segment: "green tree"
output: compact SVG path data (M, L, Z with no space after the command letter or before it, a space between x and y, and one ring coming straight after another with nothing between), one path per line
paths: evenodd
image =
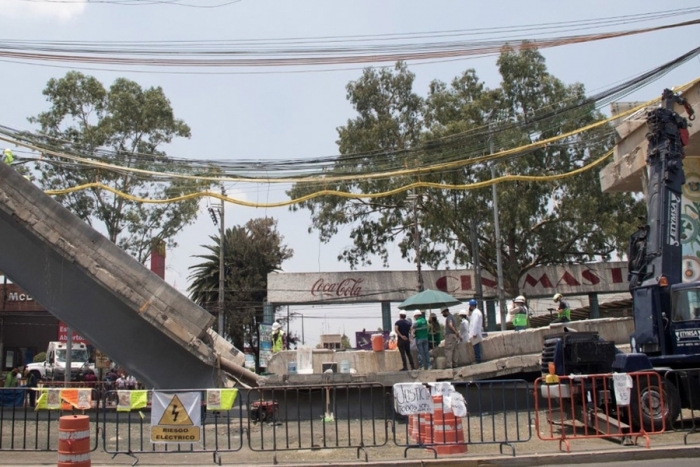
M419 180L449 184L468 184L491 179L492 164L497 177L505 174L540 175L567 172L596 160L613 146L612 129L607 125L535 150L524 151L496 163L478 163L437 170L417 176L396 175L368 181L356 175L462 160L488 155L489 151L514 148L569 132L604 118L586 98L582 84L566 85L548 72L541 53L531 47L504 48L497 63L502 79L501 87L490 89L469 69L449 83L432 81L427 98L421 99L413 90L413 75L401 63L392 71L365 70L361 78L347 85L348 98L358 115L338 130L340 155L329 175L354 174L350 181L325 183L325 187L360 193L374 193L387 191ZM518 278L532 267L607 259L616 252L623 252L630 234L635 230L636 218L644 213L644 205L629 194L601 194L598 178L599 170L589 170L579 175L553 182L511 182L498 185L505 287L510 295L518 294ZM350 200L342 198L314 198L299 206L310 210L321 240L326 242L344 226L353 226L350 235L353 243L337 256L351 265L368 264L378 255L386 265L390 245L396 240L404 258L413 259L415 214L420 224L421 261L437 269L441 264L474 265L470 243L475 234L480 242L482 268L496 276L496 250L491 187L472 191L425 189L411 201L406 192L371 200ZM313 190L299 183L289 192L294 198Z
M351 345L349 337L345 334L344 333L341 337L341 348L344 350L352 349L352 345Z
M49 110L29 119L33 123L39 124L45 143L61 151L75 152L126 168L150 171L182 172L159 147L178 137L190 137L190 128L181 120L175 118L171 104L160 87L144 89L137 83L120 77L107 89L94 77L71 71L62 78L49 80L43 92L51 106ZM57 200L89 224L104 231L109 239L130 253L141 263L148 259L153 240L164 240L168 247L174 247L176 234L196 219L198 208L198 199L164 204L147 204L122 197L96 187L57 196ZM156 176L124 170L110 170L82 164L70 163L46 153L37 165L39 172L38 182L45 190L57 190L97 182L132 196L165 199L205 189L209 184L186 179L164 180Z
M277 221L271 218L250 219L244 226L235 226L225 230L224 243L225 296L224 301L225 330L236 347L242 349L249 347L255 350L257 356L257 325L262 322L263 312L263 305L267 295L267 275L272 272L279 271L283 262L293 256L293 250L284 245L284 239L277 230ZM204 255L197 255L203 262L190 267L190 285L188 289L191 299L204 308L218 313L220 240L220 236L210 236L211 244L201 246L209 252Z

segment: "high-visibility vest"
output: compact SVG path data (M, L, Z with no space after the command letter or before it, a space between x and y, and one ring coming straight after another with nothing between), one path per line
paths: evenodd
M284 337L283 339L284 334L281 330L277 333L272 335L272 349L271 349L273 353L276 353L282 350L284 345Z
M512 322L515 327L526 327L528 324L528 320L527 313L518 313L514 315Z
M558 319L565 318L570 321L570 317L571 311L569 305L565 302L561 302L564 306L564 308L559 310L558 313Z
M9 165L14 161L14 156L11 150L9 149L5 149L3 155L3 162L4 162Z

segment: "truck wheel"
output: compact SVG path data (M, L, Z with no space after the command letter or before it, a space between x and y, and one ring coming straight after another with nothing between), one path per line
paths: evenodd
M36 379L37 382L41 380L42 380L41 374L37 371L30 371L30 373L34 375Z
M639 396L632 397L631 410L632 421L635 428L638 429L642 427L649 432L657 432L661 431L665 423L665 429L670 430L674 422L680 414L680 395L678 389L669 381L665 379L661 379L661 387L654 381L642 380L640 381ZM660 403L663 395L663 405Z

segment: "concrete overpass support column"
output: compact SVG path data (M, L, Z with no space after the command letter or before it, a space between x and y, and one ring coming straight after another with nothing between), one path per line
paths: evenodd
M390 302L383 301L381 302L382 318L382 327L384 331L389 331L389 332L393 330L391 315L391 307Z
M496 320L496 308L494 300L489 300L484 302L486 305L486 315L487 319L486 328L487 331L493 332L498 330Z
M598 299L598 295L599 294L595 293L588 294L589 300L589 319L596 319L600 318L599 304Z

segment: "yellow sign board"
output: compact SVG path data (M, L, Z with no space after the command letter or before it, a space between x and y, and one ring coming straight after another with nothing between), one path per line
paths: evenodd
M201 420L200 416L201 398L200 393L192 393L166 394L156 391L153 395L153 400L151 416L151 442L156 443L192 443L201 441Z
M169 405L165 409L157 425L193 425L193 422L184 408L182 403L177 395L173 395Z
M151 438L153 442L182 443L200 442L200 427L196 426L153 426L151 429Z

